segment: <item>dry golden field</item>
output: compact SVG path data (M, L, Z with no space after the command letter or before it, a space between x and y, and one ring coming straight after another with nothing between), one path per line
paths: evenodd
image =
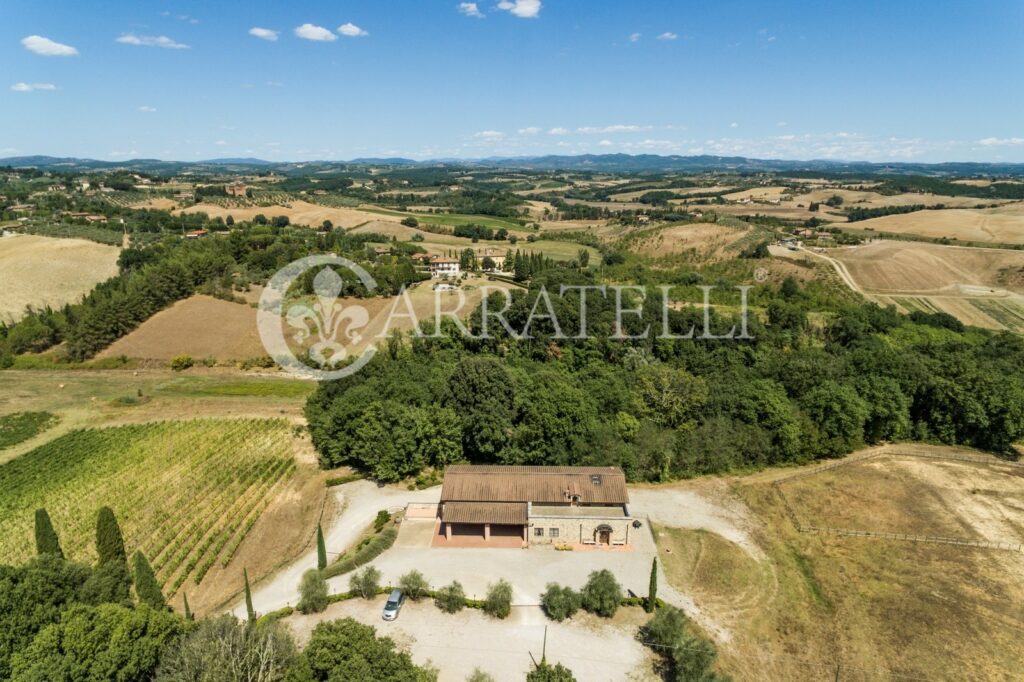
M963 293L964 287L993 289L1010 288L1024 294L1024 287L1014 284L1007 286L1013 272L1024 270L1024 251L947 246L918 242L878 240L859 246L829 250L827 254L843 263L859 286L869 292L888 293Z
M655 227L629 233L622 239L622 244L629 250L640 255L655 257L691 252L695 259L704 262L711 262L725 257L725 249L750 233L749 229L710 223L695 223L665 227Z
M1024 202L1016 202L995 208L985 209L964 209L924 210L906 214L885 216L855 223L857 230L872 230L880 233L911 234L932 238L945 238L963 241L1004 244L1024 244Z
M267 355L259 338L256 323L256 309L248 305L230 302L204 295L194 295L158 312L129 334L119 339L99 354L99 358L126 356L130 358L161 360L168 360L180 355L187 355L196 359L213 358L222 361L243 360Z
M99 283L117 274L117 260L120 249L86 240L42 237L31 235L0 237L0 321L14 321L23 315L27 306L38 308L49 306L56 308L77 301Z
M324 206L303 201L294 201L286 205L234 207L225 207L207 203L200 203L180 211L184 213L204 212L212 218L232 216L236 221L251 220L259 213L269 218L282 215L288 217L292 224L320 227L325 220L330 220L335 227L350 228L372 220L398 223L402 216L391 216L362 211L354 208L334 207Z
M807 206L812 202L824 203L833 196L839 196L843 198L842 208L856 207L861 208L877 208L887 206L937 205L942 204L948 207L963 208L972 208L978 205L989 205L995 203L1010 203L1009 200L993 199L985 199L963 196L951 196L922 193L905 193L893 195L883 195L874 191L824 188L793 197L790 202Z
M723 198L729 201L737 201L745 199L749 199L753 201L762 201L770 199L776 200L781 199L788 190L788 188L783 186L768 186L766 187L760 187L743 190L723 195Z
M1008 680L1016 677L1024 644L1024 564L1018 551L912 541L799 532L785 506L787 501L800 525L934 536L963 540L1024 543L1024 511L1019 496L1024 470L982 453L902 443L848 456L841 467L789 479L803 470L774 470L716 481L703 479L674 486L706 495L728 496L742 507L728 516L755 544L706 530L658 527L654 529L666 575L672 587L692 596L702 613L732 634L728 642L719 645L719 669L739 680L899 680ZM978 458L981 463L958 461L957 457Z
M195 295L159 312L126 336L121 338L99 354L99 358L127 357L137 359L166 361L180 355L187 355L197 360L212 358L221 363L257 358L267 355L257 330L257 309L251 305L230 302L203 295ZM345 308L356 305L366 308L369 315L369 324L359 330L363 340L357 343L345 344L350 352L361 353L369 343L379 344L390 330L410 331L414 325L413 320L408 314L410 307L419 322L433 319L436 309L433 282L429 281L412 286L408 291L408 302L397 297L381 297L365 298L343 297L337 301ZM499 281L490 282L483 278L468 278L459 291L441 292L436 297L443 315L453 311L462 319L468 317L480 302L483 287L507 289L513 286ZM295 343L295 350L300 353L303 347Z

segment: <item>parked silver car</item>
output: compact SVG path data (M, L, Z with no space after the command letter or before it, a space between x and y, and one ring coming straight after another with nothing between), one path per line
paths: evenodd
M394 621L398 616L401 608L405 600L404 594L399 590L395 589L390 594L383 610L383 619L386 621Z

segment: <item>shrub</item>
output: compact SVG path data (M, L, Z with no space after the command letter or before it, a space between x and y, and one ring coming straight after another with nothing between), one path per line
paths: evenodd
M171 359L170 364L171 369L175 371L180 371L188 369L192 367L194 363L193 358L187 355L179 355Z
M665 679L672 680L700 680L704 682L715 682L729 679L718 675L712 669L717 653L713 645L706 640L691 633L688 626L689 621L682 611L674 607L668 606L659 609L651 619L639 631L637 637L662 657L662 666Z
M442 611L446 613L455 613L466 607L466 599L464 590L461 584L457 581L453 581L450 585L444 587L437 591L435 595L435 605Z
M475 668L473 672L466 680L466 682L495 682L494 677L478 668Z
M297 610L304 614L322 612L328 606L328 585L320 570L310 569L303 574L299 587L300 599L297 605Z
M389 512L385 510L380 510L377 514L374 521L374 531L380 533L391 519L391 516Z
M414 601L418 600L429 593L430 589L429 583L422 574L418 570L413 570L400 577L398 585L399 589L407 596Z
M379 583L381 575L380 571L373 567L366 567L362 571L354 573L350 579L350 591L365 599L369 599L376 595L379 588Z
M591 573L582 591L582 607L588 611L604 617L610 617L615 614L623 598L622 590L610 571L605 569Z
M526 678L526 682L576 682L576 679L570 670L559 663L553 666L542 659L540 664L533 670L529 672Z
M549 618L559 621L572 617L579 609L581 605L581 595L569 587L559 585L555 583L549 583L542 597L542 606Z
M502 579L488 587L487 595L484 601L483 610L487 614L500 619L506 618L510 613L511 607L512 587L508 582Z
M401 225L413 228L417 227L419 225L418 220L414 217L410 217L402 218Z

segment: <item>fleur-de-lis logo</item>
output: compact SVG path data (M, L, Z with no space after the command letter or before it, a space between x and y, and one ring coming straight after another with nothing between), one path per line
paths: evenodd
M344 338L353 345L362 342L362 335L357 331L368 324L369 315L363 306L345 306L338 301L344 282L334 269L325 266L315 277L313 284L316 300L312 305L297 304L290 307L286 317L287 323L298 331L292 337L301 346L315 333L318 341L309 347L309 356L322 366L333 367L349 356L346 345L338 341L338 333L344 322Z
M297 376L322 380L332 380L355 373L372 358L376 350L370 338L360 331L369 323L369 313L362 305L347 305L340 299L345 283L337 270L343 268L353 273L367 293L372 294L376 289L376 283L366 270L350 260L332 254L303 257L287 265L272 277L263 291L257 311L257 328L266 350L282 369ZM313 281L313 300L289 303L285 311L286 302L294 300L294 286L304 274L319 267ZM294 347L305 347L309 359L304 361L295 355ZM354 348L364 346L355 359ZM285 332L289 327L292 331L288 339Z

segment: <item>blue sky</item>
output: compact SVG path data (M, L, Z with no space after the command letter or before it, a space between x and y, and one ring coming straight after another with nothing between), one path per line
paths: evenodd
M714 154L797 159L1024 161L1024 3L1019 0L754 2L735 0L485 0L472 3L444 0L351 0L328 2L64 2L3 0L0 11L0 115L0 156L38 154L116 159L143 157L186 160L247 155L279 161L393 155L421 158L594 153Z

